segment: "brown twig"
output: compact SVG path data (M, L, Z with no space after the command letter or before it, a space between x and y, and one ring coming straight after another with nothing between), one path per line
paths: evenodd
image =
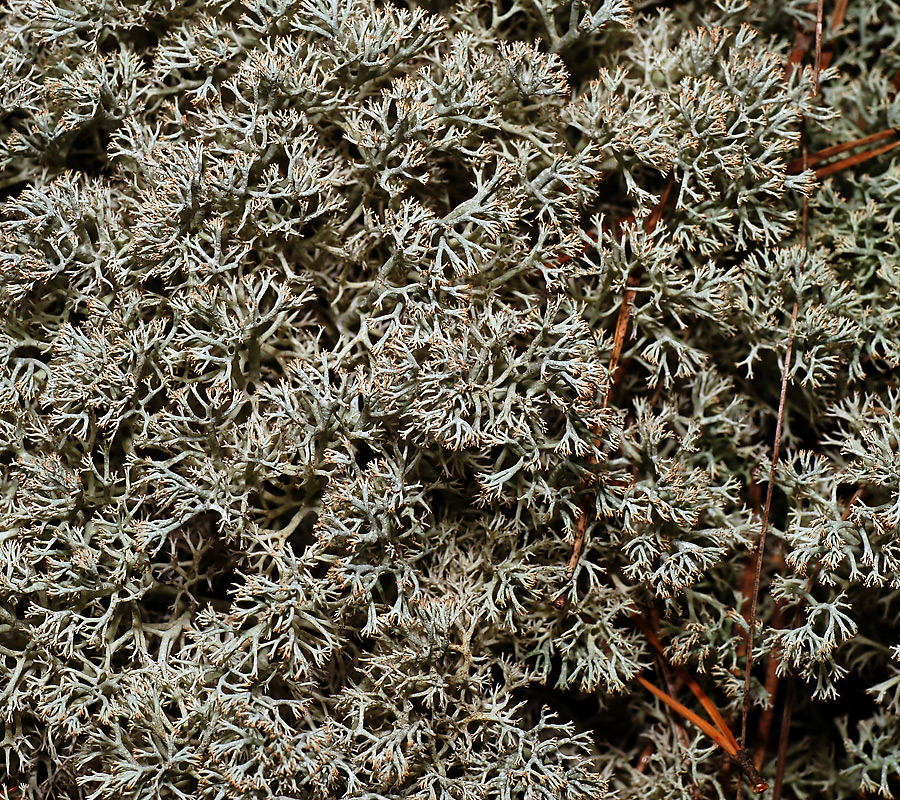
M822 18L817 12L817 17L812 29L797 29L791 53L788 60L785 71L785 79L789 79L794 70L802 61L808 52L815 38L815 33L822 31ZM844 20L848 5L848 0L837 0L830 20L829 27L833 31L840 27ZM817 70L816 82L818 85L818 71L826 69L830 64L833 54L833 44L823 50L821 47L821 33L818 34L818 48L822 52L816 58Z
M765 790L767 786L753 763L737 742L726 722L714 704L691 675L683 669L672 665L667 658L664 649L655 632L642 617L633 614L632 619L645 635L664 666L675 671L678 676L688 687L710 717L711 722L704 719L642 677L637 677L638 682L671 708L706 734L738 764L754 791L758 793Z
M899 132L896 128L889 128L851 141L836 145L808 154L807 167L834 156L855 148L874 143L890 137ZM790 174L796 174L803 171L803 158L799 157L788 163L785 170Z
M658 670L664 680L668 696L673 698L677 696L680 686L673 676L670 666L664 656L658 653L656 659ZM690 738L685 727L678 716L672 716L670 720L683 751L687 752L690 747ZM693 779L689 779L689 790L692 800L703 800L700 788Z
M799 311L799 301L795 299L792 310L786 344L774 443L767 491L755 561L753 591L751 597L750 617L748 627L745 675L741 719L740 745L745 747L750 701L750 689L758 600L766 538L770 518L777 464L780 454L787 388L789 379L794 339L794 333ZM822 22L824 14L823 0L818 0L816 15L816 47L814 65L814 85L817 92L821 64L822 36ZM808 236L808 199L804 196L802 242L805 250ZM808 168L808 152L804 135L802 156L804 171ZM836 27L835 21L843 18L844 11L840 10L840 18L836 9L831 24ZM739 785L737 797L741 797L741 790Z
M753 755L753 762L759 770L762 765L762 761L768 748L775 711L775 700L778 692L779 678L777 671L780 660L775 652L768 654L764 686L770 699L770 703L760 716ZM778 629L783 626L783 617L781 604L776 603L772 619L772 627Z
M635 770L640 773L643 773L646 769L655 748L652 742L649 742L644 748L639 757Z
M818 75L820 71L827 69L830 64L834 54L833 44L830 44L828 48L821 52L821 38L818 43L816 68L816 84L818 90ZM829 25L830 29L834 31L842 25L847 11L849 0L836 0ZM821 29L821 23L822 17L817 6L817 28Z
M793 46L785 68L785 80L789 80L794 70L801 62L808 51L812 38L807 30L798 29L795 34Z
M737 744L727 724L715 706L696 681L687 671L679 667L674 667L680 677L699 701L708 714L715 725L722 731L724 736L734 743L736 749ZM664 649L655 632L646 622L643 618L636 615L631 618L644 634L664 664L672 668Z
M793 174L806 169L811 165L830 157L854 148L879 141L898 133L898 129L890 128L855 140L830 147L809 155L805 166L802 158L791 161L787 166L787 171ZM883 154L900 145L900 140L838 161L815 170L816 179L821 179ZM833 55L833 46L822 51L822 18L820 1L817 7L817 17L815 26L816 42L814 77L815 88L818 93L820 72L829 66ZM809 35L804 32L798 32L786 71L787 77L799 63L809 47ZM835 30L844 22L849 0L837 0L830 22L830 30ZM896 93L900 91L900 70L892 81Z
M695 713L638 674L636 680L659 699L701 730L720 747L733 757L737 756L738 748L731 738L725 737L721 731Z
M802 61L814 40L816 44L815 67L815 84L818 91L819 70L823 63L821 52L823 5L820 0L817 6L817 15L813 30L798 28L791 53L785 69L785 81L789 79L794 70ZM809 169L809 164L876 140L868 138L826 149L812 156L807 151L803 135L802 156L789 163L785 169L792 175ZM742 594L752 592L754 598L750 614L744 614L751 632L749 639L752 644L752 634L755 623L756 599L758 592L759 571L762 554L758 551L756 560L751 562L755 570L743 572L741 583ZM745 685L744 708L742 712L742 724L741 743L745 741L749 678L749 666L752 662L752 645L749 654L746 640L738 649L739 656L749 658ZM834 30L842 24L847 9L847 0L837 0L829 26ZM808 200L803 198L803 241L805 246L808 224ZM763 545L768 524L769 497L767 492L767 508L762 520L760 540ZM755 487L758 493L758 484L754 481L751 488ZM781 421L782 405L779 410L779 424ZM776 437L780 447L780 436L778 431ZM826 63L830 62L831 54L829 53ZM769 490L773 486L770 479ZM739 786L738 800L741 794Z
M796 675L792 673L788 676L785 691L784 702L776 766L776 775L773 787L773 800L780 800L782 792L786 755L789 739L789 732L796 681ZM855 504L862 496L866 490L866 486L860 486L847 502L841 517L842 521L849 519ZM811 591L823 562L819 560L808 580L805 589L807 594Z
M772 800L781 800L796 679L792 673L788 678L785 690ZM810 154L806 150L804 137L802 158L788 165L789 170L808 169L811 164L852 149L888 138L899 132L892 128ZM819 179L877 156L897 146L900 142L894 142L849 157L817 169L815 173ZM814 78L817 92L820 71L829 65L833 54L832 46L823 55L821 45L823 1L817 0L815 73ZM772 653L768 663L766 682L773 704L778 685L777 668L777 657ZM769 734L772 712L762 716L760 723L760 740L756 753L756 762L760 763ZM751 644L749 648L742 719L742 741L745 732L754 625L748 631ZM842 24L849 0L837 0L831 19L831 27L834 31ZM866 489L861 486L849 500L842 516L843 520L849 519L854 504ZM803 219L803 246L806 247L808 231L808 201L804 198ZM784 392L789 361L786 356L779 413L779 423L782 419ZM820 560L807 582L807 592L811 589L821 565ZM894 88L900 92L900 72L898 72ZM761 546L757 556L757 575L762 555ZM776 451L780 443L780 434L776 432ZM798 310L795 302L792 318L792 323ZM770 480L767 504L772 488ZM773 475L776 456L773 452ZM788 351L792 342L789 335ZM763 531L768 520L763 520ZM758 582L754 588L758 592ZM780 611L776 605L776 615Z
M614 337L613 350L610 361L609 370L612 380L611 386L604 398L604 406L608 405L608 400L619 377L620 360L629 323L631 311L636 293L636 287L640 279L640 275L633 275L629 277L617 320ZM674 179L670 179L665 188L658 202L646 220L645 229L648 233L652 233L660 222L674 185Z
M841 520L844 522L847 521L852 513L853 507L857 501L861 498L866 491L867 487L863 485L856 489L854 493L848 501L842 514Z
M787 339L772 459L763 515L755 560L754 579L747 639L746 664L740 742L743 746L746 740L747 721L749 710L750 692L750 678L753 661L753 650L759 590L766 537L768 529L774 489L776 467L780 453L786 395L793 347L794 331L799 309L798 303L794 301Z
M779 681L777 670L780 659L777 652L771 652L768 656L766 670L765 688L772 701L768 708L761 714L757 733L753 759L756 766L760 768L762 759L768 747L775 710L775 700L778 691ZM855 504L865 492L866 486L861 486L854 493L847 502L841 517L842 521L849 519ZM772 621L772 628L781 629L785 624L782 603L775 604ZM811 591L823 562L819 560L809 577L804 590L807 594Z
M620 377L620 361L629 322L639 276L629 276L619 313L614 334L613 348L608 369L610 376L610 383L601 400L601 407L605 409ZM554 607L561 610L566 607L571 582L573 578L583 549L587 525L587 500L581 503L575 522L575 535L567 564L565 576L566 585L553 602ZM661 219L670 197L674 184L674 177L667 184L658 202L647 219L644 227L647 232L654 231ZM594 435L599 437L601 432L595 429ZM631 214L630 219L635 219Z
M773 800L780 800L781 798L789 737L789 732L796 680L796 676L792 673L788 677L785 691L784 704L776 765L776 774L773 786Z
M816 177L820 179L869 160L889 151L900 145L900 140L898 140L864 152L856 154L819 168L815 170Z

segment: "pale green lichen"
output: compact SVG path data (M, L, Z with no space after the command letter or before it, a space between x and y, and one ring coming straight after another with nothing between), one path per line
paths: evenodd
M798 681L784 796L830 798L896 794L900 505L900 403L893 371L900 355L896 150L823 182L789 167L804 129L811 151L898 125L896 2L852 6L839 36L825 31L835 64L816 81L809 67L784 74L796 27L811 24L806 3L680 2L665 10L613 0L465 0L414 5L345 0L184 4L106 0L6 0L0 7L0 454L0 780L16 798L165 798L555 798L732 796L725 756L632 681L654 657L630 615L656 615L672 660L694 672L727 717L740 715L748 553L759 529L759 485L765 483L792 304L798 312L763 598L751 722L774 701L760 683L768 654ZM611 375L615 327L627 292L631 319L619 369ZM802 196L810 197L808 245L801 237ZM567 568L580 525L585 545Z

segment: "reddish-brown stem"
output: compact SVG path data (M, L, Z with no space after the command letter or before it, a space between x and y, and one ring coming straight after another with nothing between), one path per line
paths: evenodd
M830 26L832 30L836 30L843 23L849 3L849 0L836 0L835 6L832 15Z
M900 140L898 140L864 152L856 154L816 169L815 172L816 177L820 179L836 173L843 170L872 159L889 151L900 145Z
M785 79L789 78L793 71L801 62L809 50L814 38L814 32L807 29L797 29L792 49L785 71ZM834 31L843 23L848 5L848 0L837 0L831 18L829 26ZM822 71L828 67L833 56L833 51L830 47L818 56L816 62ZM814 29L821 30L821 18L818 13ZM821 34L817 43L821 49ZM816 80L818 84L818 75Z
M614 335L613 350L610 361L609 370L612 380L610 390L604 399L604 405L608 404L608 399L617 382L620 378L619 372L620 360L629 323L631 310L636 293L634 287L638 284L639 276L635 275L629 277L617 321ZM649 233L653 232L660 222L674 185L674 179L669 180L658 202L651 212L645 224L645 230Z
M788 679L785 692L783 714L780 734L773 796L774 800L780 800L784 770L784 761L788 740L788 736L795 685L795 675L791 674ZM759 767L769 735L773 709L771 705L769 710L761 718L757 749L754 754L754 763ZM778 660L773 652L768 663L766 687L774 701L778 683L777 672ZM865 492L866 486L860 486L847 502L841 518L844 522L850 517L854 505ZM808 578L805 590L807 594L811 591L822 565L820 560ZM780 618L780 607L776 606L776 616ZM778 621L773 619L773 624L778 628Z
M640 615L633 615L632 620L640 629L665 665L675 670L683 681L687 685L709 715L712 721L721 732L723 737L727 738L737 750L737 743L726 722L710 699L691 675L681 668L673 666L669 661L662 644L652 627Z
M680 686L673 677L670 666L664 656L658 654L657 663L665 683L667 691L669 697L676 697ZM682 749L687 752L690 746L690 738L685 727L677 716L672 716L671 721ZM702 794L698 785L694 782L690 781L689 790L692 800L702 800Z
M737 756L738 749L732 742L725 738L719 730L685 706L670 696L641 676L636 676L637 681L660 700L693 724L701 730L720 747L732 756Z
M799 302L794 301L787 337L772 458L763 514L755 561L754 578L748 627L745 676L741 718L740 746L745 747L750 701L750 687L759 592L766 537L771 511L777 464L780 453L784 419L786 396L793 348L794 332L799 311ZM813 80L817 92L822 62L822 22L824 14L824 0L817 0L814 72ZM808 200L804 198L803 207L802 242L805 250L808 236ZM835 9L832 19L832 28L838 27L843 18L845 7L841 7L840 3ZM808 168L808 152L804 135L802 147L802 164L804 171Z
M831 30L835 30L842 24L846 14L849 0L837 0L832 15L830 22L830 26ZM821 52L821 40L817 44L816 84L818 88L818 78L819 70L827 69L833 56L833 45L823 52ZM821 28L821 22L822 16L818 14L817 8L817 27Z
M629 322L631 309L636 293L633 287L637 285L638 276L633 276L628 279L628 284L624 294L614 333L613 348L608 369L610 376L610 383L601 400L601 408L606 408L612 393L621 376L620 361ZM574 574L583 549L587 523L587 499L581 503L575 522L575 535L567 564L565 576L566 586L553 602L554 607L560 610L564 609L568 603L569 586ZM668 202L674 185L674 179L670 179L663 192L659 201L651 212L645 224L645 230L650 233L658 226ZM600 431L595 429L594 434L599 437Z
M792 673L787 679L785 692L784 703L776 766L776 774L773 786L773 800L781 800L786 760L786 755L789 739L789 732L796 678Z
M771 729L774 717L775 701L778 692L779 680L777 669L780 660L776 652L771 652L768 657L766 669L765 687L771 699L771 704L761 715L757 731L756 742L753 758L755 765L760 768L771 734ZM845 521L850 517L854 505L865 492L866 486L860 486L846 503L841 519ZM772 621L772 626L777 629L782 627L784 623L781 603L775 605ZM822 565L820 560L808 578L805 590L807 594L811 591Z
M741 744L745 742L749 700L749 688L752 667L756 612L766 532L770 515L775 473L781 442L787 384L789 375L793 338L799 305L796 299L793 306L787 341L770 477L757 554L748 636L747 657L742 714ZM776 778L773 793L775 800L781 800L795 684L795 677L790 675L786 689L776 765ZM816 41L814 71L814 87L818 93L820 72L830 64L833 53L831 49L822 57L822 22L824 14L823 0L817 0ZM849 157L816 170L816 176L821 179L840 170L877 156L896 146L897 142ZM854 148L890 137L896 131L892 129L856 141L824 149L814 156L815 162ZM761 763L772 722L772 714L763 714L760 723L760 740L756 754L756 764ZM769 659L766 678L766 685L773 703L778 687L777 660L774 654ZM837 0L831 19L831 29L836 29L842 24L847 8L847 0ZM808 237L809 203L804 197L803 208L802 243L805 251ZM810 160L804 135L800 166L804 171L809 168ZM846 515L859 494L857 492L848 504Z
M743 749L737 747L733 736L728 736L675 699L641 676L637 676L636 680L661 701L701 730L721 748L732 757L739 766L755 792L765 791L768 787Z
M757 730L756 741L753 756L753 761L757 768L761 768L763 758L768 747L775 710L775 701L778 689L779 679L777 672L779 660L777 653L773 652L768 655L766 666L766 672L764 685L770 699L770 705L761 714ZM780 603L776 604L772 620L772 626L777 629L783 626L783 617Z
M890 128L861 138L833 146L808 154L807 167L831 157L855 148L874 143L890 137L898 132L896 128ZM796 174L803 170L803 158L799 157L788 163L785 170L790 174Z
M683 716L699 727L738 763L754 790L759 792L767 788L757 769L737 743L727 723L721 715L715 705L693 677L685 670L670 663L663 647L653 627L642 616L632 614L632 620L642 631L655 651L664 669L674 670L679 678L687 685L712 720L712 726L693 712L687 715L681 710L686 708L669 696L663 697L654 690L654 694ZM719 736L712 736L707 729L714 727ZM698 725L698 720L705 725Z
M637 772L642 773L645 771L655 748L652 743L648 743L644 748L639 756L638 763L635 768Z
M750 700L750 683L753 660L753 651L759 591L766 537L768 529L774 490L776 468L780 452L784 418L784 412L793 346L794 331L799 309L798 304L795 300L788 331L773 452L760 534L757 547L747 640L746 664L744 690L741 719L741 746L745 743Z
M847 521L852 513L853 507L866 491L866 486L864 485L858 487L854 493L848 501L842 514L842 521Z
M814 79L814 94L818 94L819 90L819 78L822 65L822 46L823 24L823 0L818 0L815 30L815 42Z
M807 32L803 30L798 30L795 37L791 53L785 68L785 79L788 80L791 76L795 68L799 65L809 48L811 38Z

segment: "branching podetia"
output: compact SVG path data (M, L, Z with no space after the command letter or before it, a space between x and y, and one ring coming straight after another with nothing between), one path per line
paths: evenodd
M787 798L898 796L900 520L900 350L897 12L891 1L807 6L738 0L624 3L620 0L450 0L440 3L333 0L160 3L6 0L0 8L0 791L22 800L276 800L485 800L678 800L732 797L742 782ZM758 596L751 553L771 492ZM697 714L677 699L686 683L705 710ZM746 682L746 738L731 732L742 714ZM653 625L642 633L630 621L638 608Z

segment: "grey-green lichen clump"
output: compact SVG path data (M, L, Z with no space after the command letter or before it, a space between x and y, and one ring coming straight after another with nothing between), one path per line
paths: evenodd
M280 798L512 800L733 797L736 771L722 751L633 681L641 673L663 686L649 643L630 618L641 614L731 721L740 719L752 546L758 533L792 305L799 307L760 609L748 745L772 783L777 733L764 733L790 675L797 675L784 796L830 798L900 794L900 391L893 371L900 357L900 164L893 151L820 181L796 164L803 130L810 152L900 125L898 2L851 3L842 27L824 32L831 65L816 82L809 45L815 12L802 2L626 2L622 0L295 1L5 0L0 7L0 690L0 784L11 798L105 800ZM623 301L628 324L619 365L613 353ZM804 64L786 70L789 54L807 38ZM804 195L809 198L807 247L800 229Z

